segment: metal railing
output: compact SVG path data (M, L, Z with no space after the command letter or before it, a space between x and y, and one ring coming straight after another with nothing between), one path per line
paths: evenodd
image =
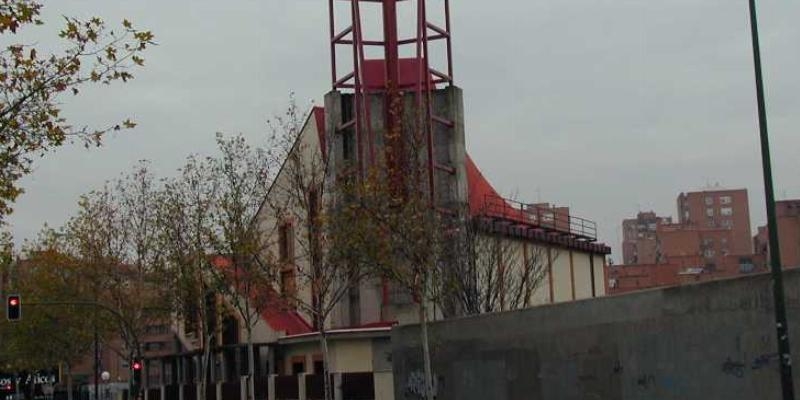
M572 216L568 213L559 212L558 209L534 204L528 204L492 195L486 195L482 212L485 216L502 219L549 231L561 233L592 241L597 240L597 227L595 222L583 218Z

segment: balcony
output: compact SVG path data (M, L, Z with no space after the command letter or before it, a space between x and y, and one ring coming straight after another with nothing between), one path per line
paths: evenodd
M480 213L482 216L544 231L545 233L568 237L574 239L594 243L597 239L597 227L595 222L582 218L569 215L568 209L554 208L548 206L533 204L527 204L493 195L485 195L484 206Z

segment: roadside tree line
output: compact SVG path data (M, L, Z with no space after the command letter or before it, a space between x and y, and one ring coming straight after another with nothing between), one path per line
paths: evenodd
M17 258L6 245L4 268L12 289L24 294L25 301L97 301L115 309L132 331L119 330L119 322L100 311L83 307L37 308L29 310L21 324L0 323L0 367L15 369L49 368L58 363L68 366L84 358L91 349L95 328L106 342L120 334L125 347L117 350L121 356L142 351L140 339L148 325L162 321L192 321L192 330L200 333L194 339L205 356L199 369L200 385L206 385L215 330L208 325L207 296L220 296L241 323L248 352L248 376L254 375L253 330L265 308L292 305L309 317L319 333L324 372L329 370L327 335L331 315L353 287L367 279L383 280L415 299L422 328L428 388L432 388L427 331L432 305L452 316L524 308L544 277L546 262L540 251L521 259L519 245L487 232L465 209L446 216L431 208L420 182L412 183L401 193L386 183L386 171L378 166L357 177L350 172L331 177L324 152L301 136L305 116L292 99L286 111L270 120L264 144L252 147L242 136L217 134L217 151L212 155L191 154L174 176L158 178L147 161L140 162L130 172L79 198L77 212L61 228L44 227L37 238L26 243ZM293 267L298 291L282 288L282 273ZM292 243L281 243L283 221L292 220ZM285 246L292 245L292 259L286 259ZM222 265L210 261L213 256L228 260ZM332 393L330 379L324 380L327 395ZM249 379L247 392L253 397L253 379Z

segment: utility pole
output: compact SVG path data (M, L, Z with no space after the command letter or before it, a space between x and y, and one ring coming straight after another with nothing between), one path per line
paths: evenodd
M775 317L777 334L782 392L784 400L795 400L792 373L790 344L786 311L782 266L781 261L773 183L764 90L755 0L749 0L750 20L754 61L761 148L768 221L770 263L772 276Z
M99 339L97 325L96 321L97 313L95 310L94 337L94 393L94 400L99 400L99 383L98 385L100 363L99 344Z
M99 400L99 382L98 384L99 376L100 362L99 343L99 339L97 323L97 308L95 308L93 314L94 343L94 369L93 373L94 377L94 400ZM98 290L95 282L94 295L94 302L98 304Z

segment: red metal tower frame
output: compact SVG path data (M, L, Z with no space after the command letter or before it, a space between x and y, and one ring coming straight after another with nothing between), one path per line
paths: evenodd
M353 118L336 127L337 132L352 128L355 132L358 157L358 169L363 173L365 166L363 158L365 147L370 165L376 162L374 137L370 124L363 122L371 120L370 109L367 98L369 94L384 93L387 106L385 110L386 132L402 132L402 116L391 110L393 104L402 103L402 93L413 90L416 95L416 113L419 117L417 129L423 135L427 149L427 169L429 192L432 207L435 200L435 173L437 169L453 173L453 168L437 164L434 159L435 152L433 136L435 124L440 124L450 128L454 127L454 122L446 118L434 115L432 107L432 94L438 84L453 85L452 42L450 12L450 0L329 0L329 11L332 85L334 90L353 92ZM365 51L366 47L383 48L385 85L381 87L370 87L365 84L365 66L367 62ZM381 40L365 39L363 30L362 7L364 3L381 3L383 19L383 36ZM409 38L399 38L397 4L402 2L416 3L416 36ZM406 46L415 46L415 57L411 59L417 68L415 79L411 82L401 82L401 66L400 49ZM445 54L439 56L445 58L447 67L446 73L431 67L430 43L444 41L446 45ZM353 69L342 75L337 71L338 52L346 45L352 52ZM350 3L349 24L342 29L336 29L336 1ZM444 9L445 27L438 26L428 19L428 3L438 2ZM387 162L401 162L402 155L390 155ZM401 146L388 146L395 149Z

